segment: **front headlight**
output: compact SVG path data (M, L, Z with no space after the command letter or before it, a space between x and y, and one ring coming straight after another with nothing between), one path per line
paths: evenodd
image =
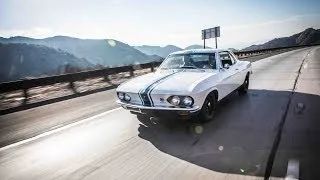
M118 94L118 98L121 100L125 99L124 98L124 93L120 92Z
M192 98L188 96L186 96L185 98L184 96L183 102L182 100L183 105L188 106L192 106L194 102Z
M131 99L131 97L126 93L125 92L124 99L126 101L130 101Z
M178 106L180 104L180 100L179 96L173 96L170 101L171 104L175 106Z
M194 103L194 101L192 97L188 96L181 96L173 95L175 96L170 96L167 100L169 103L175 106L187 107L191 107Z

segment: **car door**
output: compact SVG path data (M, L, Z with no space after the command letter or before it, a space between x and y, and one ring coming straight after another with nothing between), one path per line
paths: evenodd
M234 71L235 75L234 73L234 78L235 88L236 88L240 87L243 83L244 82L244 78L245 74L244 76L245 71L243 71L243 65L241 61L237 61L239 60L232 54L234 53L228 52L230 56L233 61L231 62L234 62L233 67Z
M237 79L236 75L238 71L236 67L235 68L235 63L234 59L232 59L230 54L226 51L223 51L218 53L219 58L220 62L220 74L222 79L221 84L222 84L221 87L222 91L218 93L223 97L224 97L229 94L237 88ZM225 65L228 64L228 66Z

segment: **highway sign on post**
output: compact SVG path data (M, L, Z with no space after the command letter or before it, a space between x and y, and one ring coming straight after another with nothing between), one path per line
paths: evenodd
M217 37L220 37L220 26L217 27L211 28L202 30L202 40L204 40L204 49L205 47L205 39L215 38L216 46L217 49Z

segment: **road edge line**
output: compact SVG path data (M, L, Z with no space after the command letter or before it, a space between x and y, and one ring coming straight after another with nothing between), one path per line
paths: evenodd
M286 180L299 180L299 165L300 167L299 163L300 164L298 160L292 159L290 159L288 163L287 172L285 179Z
M313 49L308 50L308 52L304 58L303 58L297 73L297 75L294 82L292 90L290 93L289 98L287 104L285 108L285 111L280 120L280 122L278 126L278 131L277 129L276 135L273 142L272 148L268 157L266 168L264 176L264 179L267 180L269 179L271 175L274 162L276 155L281 139L283 130L289 110L292 100L293 96L295 92L297 83L301 73L301 70L305 61Z

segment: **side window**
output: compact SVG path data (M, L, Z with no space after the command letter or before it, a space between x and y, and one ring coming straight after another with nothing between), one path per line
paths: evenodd
M228 53L230 54L232 61L233 59L234 64L233 62L234 65L237 61L237 59L235 55L231 52Z
M210 54L209 57L209 65L210 65L212 69L217 69L216 66L216 59L215 54Z
M235 62L234 58L232 58L232 56L227 52L219 52L220 59L223 67L226 65L224 64L229 64L231 67Z

